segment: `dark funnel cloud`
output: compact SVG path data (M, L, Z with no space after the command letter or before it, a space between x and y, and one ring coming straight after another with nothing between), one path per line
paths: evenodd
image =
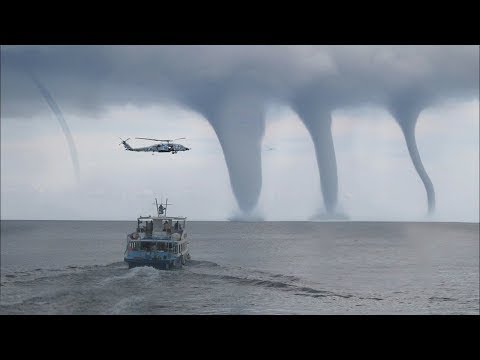
M35 84L44 98L50 108L54 114L60 125L65 136L70 153L72 164L74 169L75 175L77 182L81 181L80 180L80 169L78 157L76 148L75 143L67 123L59 107L51 95L46 88L38 79L33 73L27 72L32 80Z
M403 133L412 162L418 174L424 185L427 194L428 212L431 215L435 209L435 193L433 184L423 164L419 153L415 136L415 129L420 112L426 107L426 106L420 102L425 99L419 94L414 91L410 91L412 92L396 96L389 105L389 110L399 125Z
M313 106L306 106L298 102L294 107L309 132L314 144L319 174L322 193L326 211L330 215L334 214L337 206L338 188L337 165L331 127L332 120L330 110L322 108L316 108Z
M479 51L478 46L2 46L1 91L2 117L31 116L39 111L37 96L30 91L31 84L22 80L23 69L28 68L48 83L49 87L64 111L95 117L109 106L129 103L142 106L167 102L173 102L197 111L211 124L222 146L232 188L240 210L247 216L255 209L262 186L261 161L261 143L265 127L264 110L270 101L288 104L296 111L308 130L314 143L325 209L328 216L335 217L337 209L338 188L337 167L332 130L332 112L338 109L369 105L379 106L389 111L402 129L412 161L427 191L428 207L432 212L436 203L433 185L421 161L415 138L415 125L421 110L448 99L478 99ZM50 100L52 110L58 107Z
M205 104L194 106L211 124L218 138L221 145L228 170L232 189L240 209L245 214L251 213L257 204L262 185L261 152L261 144L264 133L264 104L256 97L245 93L225 97L215 104Z
M364 93L352 92L351 87L355 81L360 81L352 77L339 76L337 63L335 73L326 73L312 79L302 87L297 90L290 100L291 107L296 112L310 134L314 145L325 211L314 215L312 219L332 220L337 219L347 219L347 215L339 213L337 209L338 201L338 183L337 166L332 128L332 113L334 109L367 102L371 99Z

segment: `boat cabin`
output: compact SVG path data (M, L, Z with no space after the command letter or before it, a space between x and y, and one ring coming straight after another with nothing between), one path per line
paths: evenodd
M186 231L186 217L169 217L165 216L157 217L144 217L140 216L137 220L137 225L136 232L129 235L127 247L129 251L142 251L153 252L162 251L177 254L182 254L187 250Z
M173 234L177 234L181 237L182 236L186 226L186 217L142 217L142 216L137 219L137 233L142 234L144 238L161 237L172 237Z

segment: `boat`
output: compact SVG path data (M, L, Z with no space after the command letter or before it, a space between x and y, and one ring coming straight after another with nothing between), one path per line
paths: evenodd
M124 255L124 261L128 264L129 268L140 266L150 266L159 269L170 270L168 269L182 268L191 258L189 252L189 241L187 240L186 223L186 217L179 217L167 216L167 208L169 204L166 198L165 207L163 203L158 206L157 198L155 201L157 212L157 216L139 216L137 219L137 227L135 231L127 235L127 243Z

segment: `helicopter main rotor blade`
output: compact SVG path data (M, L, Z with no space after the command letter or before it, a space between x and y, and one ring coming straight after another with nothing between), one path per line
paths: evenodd
M174 139L174 141L182 139L187 139L185 137L181 137L181 138Z
M141 139L155 141L165 142L169 142L173 140L164 140L156 139L148 138L136 137L136 139Z

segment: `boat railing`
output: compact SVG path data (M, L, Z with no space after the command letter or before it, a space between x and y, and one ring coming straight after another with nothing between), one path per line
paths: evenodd
M146 248L142 248L142 247L138 245L134 245L130 247L131 250L135 250L138 251L142 250L148 252L148 253L157 252L161 252L176 253L174 243L165 243L165 246L154 246ZM131 244L127 245L127 252L129 245Z
M162 234L154 233L150 236L146 236L142 233L141 233L134 232L127 235L127 241L149 241L153 242L166 241L164 242L175 244L182 241L186 241L186 235L184 238L180 233L166 234ZM179 236L175 237L172 236L176 234Z
M150 240L155 241L159 240L172 241L180 241L186 237L183 236L184 230L168 232L140 232L136 231L128 234L127 237L132 240ZM176 238L173 237L177 234Z

